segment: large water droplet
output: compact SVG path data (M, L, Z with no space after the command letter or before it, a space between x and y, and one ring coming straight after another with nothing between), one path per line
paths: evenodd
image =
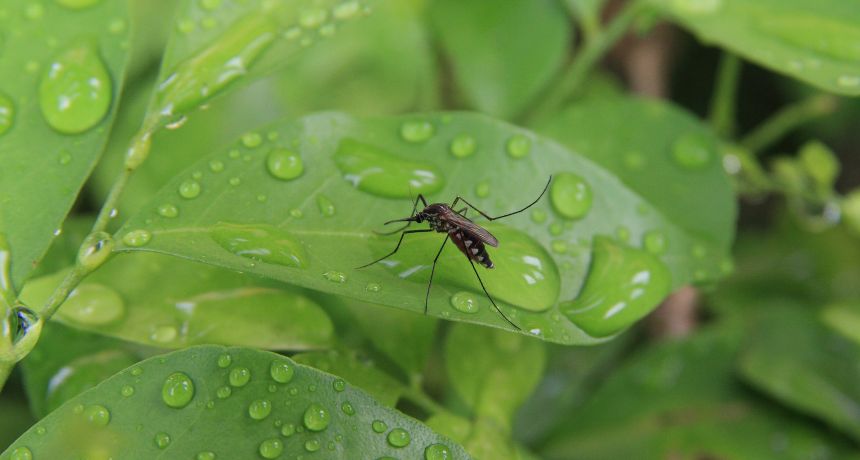
M676 163L687 169L701 169L708 165L712 156L712 148L707 138L700 134L696 133L687 133L678 138L673 145L672 150L672 155Z
M77 260L80 265L89 271L91 271L99 267L109 258L114 245L114 241L109 233L103 232L96 232L87 236L82 245L78 253Z
M409 198L416 193L431 194L440 190L444 184L442 174L432 165L399 158L379 148L350 139L346 139L341 142L335 155L335 161L345 179L361 190L380 196L394 198Z
M275 39L278 28L269 15L251 15L237 22L226 31L218 35L217 39L178 65L175 71L158 86L157 96L158 104L163 115L182 113L194 108L238 78L247 73L248 69L252 64Z
M1 92L0 93L0 135L2 135L8 131L13 125L15 113L15 107L12 101L8 96Z
M527 155L531 149L531 139L524 135L520 134L516 134L509 139L506 145L506 148L509 155L514 158L521 158Z
M117 320L125 314L125 305L121 296L113 289L97 283L85 283L73 290L58 312L59 316L78 324L95 326L108 324Z
M109 410L101 405L96 404L85 407L82 412L85 419L90 423L97 426L105 426L109 424L111 417Z
M458 158L464 158L472 155L477 150L477 142L475 138L468 134L462 133L453 138L450 145L449 150L452 155Z
M452 306L457 310L463 313L477 313L479 310L478 297L474 294L469 292L461 291L453 294L450 300Z
M255 420L262 420L269 416L272 409L272 404L270 400L259 399L254 401L249 405L248 412L250 417Z
M33 455L29 448L25 447L18 447L12 451L11 455L10 460L33 460Z
M435 131L434 125L430 121L416 120L404 122L401 126L400 135L405 141L413 143L418 143L426 141L434 135Z
M174 408L181 408L186 406L193 399L195 391L193 382L189 376L181 372L174 372L166 378L162 388L162 398L165 404Z
M263 441L259 447L259 452L262 457L268 459L273 459L279 457L283 451L284 447L283 442L279 439L275 438L271 438Z
M273 361L270 366L270 374L273 380L279 383L289 383L293 378L295 371L295 367L290 362L284 361Z
M331 421L331 417L327 409L320 405L313 402L304 412L303 419L304 426L309 430L318 432L325 430Z
M39 85L39 99L42 114L50 126L61 133L70 134L81 133L95 126L107 114L112 98L112 83L104 64L95 49L88 45L77 45L61 53L48 65Z
M151 239L152 234L148 230L139 229L137 230L133 230L125 234L122 239L123 243L131 247L140 247L146 245Z
M430 444L425 450L424 454L425 460L453 460L453 455L447 445L441 444Z
M651 253L621 245L608 238L599 236L594 238L591 266L584 285L579 295L575 300L563 303L559 308L572 322L594 337L605 337L621 331L648 313L668 294L671 287L671 276L667 268Z
M247 384L250 380L251 374L249 369L245 367L238 367L231 370L229 374L228 379L229 383L234 387L241 387Z
M164 449L169 446L171 442L171 438L168 433L160 432L155 435L155 439L156 446L160 449Z
M200 195L201 187L198 181L191 179L189 179L184 181L179 185L178 192L180 196L186 199L193 199Z
M303 163L301 158L297 153L284 149L274 149L267 155L267 168L270 174L277 179L286 180L291 180L300 176L303 172Z
M392 446L398 448L406 447L410 443L411 439L409 433L405 430L401 428L395 428L388 433L387 439L388 443Z
M555 210L562 216L569 219L579 219L584 217L591 208L593 199L591 188L585 180L579 176L571 173L560 173L554 177L553 182L550 188L550 196L551 202Z
M290 233L268 225L248 225L225 223L217 223L209 234L221 247L234 254L243 257L262 262L300 268L307 266L307 255L302 245Z

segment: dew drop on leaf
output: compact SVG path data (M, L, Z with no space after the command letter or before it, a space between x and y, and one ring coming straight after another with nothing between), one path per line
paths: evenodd
M286 149L279 148L271 151L267 156L266 163L268 172L274 177L281 180L292 180L302 175L303 171L303 163L301 157L296 153Z
M349 402L345 402L341 404L341 409L345 414L350 415L350 416L355 414L355 410L353 406Z
M455 157L460 158L464 158L472 155L476 151L477 143L474 137L468 134L462 133L453 138L450 144L449 149L450 153Z
M215 242L227 251L239 256L262 262L297 268L301 268L307 266L307 255L302 245L289 233L269 225L249 225L225 223L218 223L212 229L209 234Z
M665 235L660 230L650 230L643 235L643 247L649 252L653 254L661 254L666 251L667 243Z
M306 441L304 445L305 449L309 452L314 452L320 449L321 445L319 440L315 438Z
M693 170L701 169L708 165L712 156L712 149L707 140L703 135L695 133L687 133L678 138L672 146L672 155L675 162L680 166L686 169Z
M509 139L506 144L507 154L513 158L523 158L531 151L531 139L524 135L520 134L516 134Z
M328 12L321 8L310 8L312 9L307 9L301 12L299 16L299 24L303 27L309 29L314 29L322 25L328 19Z
M326 408L316 403L312 403L305 411L303 417L303 425L309 430L317 432L325 430L328 426L331 420L331 416Z
M39 101L42 115L51 127L64 134L75 134L84 132L95 126L107 113L111 104L113 87L109 74L97 51L88 45L76 45L59 54L45 69L39 85Z
M349 139L342 140L335 155L335 161L344 178L360 190L380 196L391 198L409 198L416 193L431 194L440 190L444 184L444 178L434 165L399 158L377 147Z
M114 241L110 234L103 232L96 232L87 236L82 245L77 257L78 263L83 267L90 271L99 267L107 260L110 255L114 245Z
M248 409L248 413L251 418L255 420L262 420L269 416L272 409L272 405L271 401L263 399L259 399L251 402Z
M273 459L279 457L283 451L284 447L283 442L279 439L275 438L271 438L263 441L260 445L258 450L260 455L264 458L269 459Z
M405 430L401 428L395 428L388 433L387 439L388 443L392 446L398 448L406 447L410 443L411 439L409 433Z
M141 229L133 230L125 234L122 239L123 243L131 247L140 247L146 245L151 239L152 235L149 231Z
M334 203L327 197L323 195L318 195L316 199L319 211L322 216L329 217L334 216L336 211Z
M273 380L279 383L289 383L293 378L295 370L293 365L286 361L273 361L270 366L270 374Z
M474 294L464 291L460 291L451 296L450 302L453 307L458 311L469 314L476 313L479 311L478 299Z
M250 381L251 373L249 369L245 367L238 367L231 369L228 378L230 385L234 387L241 387L245 385Z
M544 223L547 219L547 212L542 209L534 209L531 213L531 218L533 222L538 223Z
M96 283L85 283L74 289L58 311L59 316L80 325L98 326L111 323L122 317L125 312L125 304L121 296L112 288Z
M158 214L163 217L170 218L174 218L178 216L178 209L174 204L166 203L159 206L157 210Z
M346 282L347 278L345 274L341 272L337 271L328 271L322 275L328 280L335 283L341 284Z
M201 186L196 180L190 179L184 181L179 185L178 192L181 197L187 199L193 199L200 195L201 190Z
M205 451L197 454L198 455L194 458L197 460L215 460L217 455L213 452L209 451Z
M585 180L579 176L571 173L559 173L554 178L550 190L550 200L555 210L563 217L570 219L581 219L588 213L591 208L593 199L591 188Z
M160 432L155 435L155 442L156 446L160 449L165 449L170 445L171 441L169 434L162 432Z
M401 139L411 143L419 143L427 141L434 135L435 131L434 125L431 122L422 120L413 120L402 123L400 130Z
M190 377L184 373L180 372L174 372L166 378L162 388L162 400L168 406L174 408L182 408L189 404L193 398L195 393L195 389L194 384Z
M360 8L360 3L356 0L349 0L341 3L333 8L333 17L338 20L346 20L351 18L359 12Z
M286 437L290 437L291 436L296 432L296 428L294 424L292 423L287 423L282 426L280 431L282 436Z
M6 133L13 125L15 114L15 108L11 98L0 91L0 136Z
M453 455L447 445L441 444L432 444L425 448L424 455L425 460L453 460Z
M33 455L30 449L26 447L19 447L12 451L11 455L10 460L33 460Z
M129 397L133 395L135 391L134 387L130 385L124 385L121 389L121 395L125 397Z
M232 392L232 389L228 386L220 386L216 391L216 396L220 399L225 399L231 396Z
M229 367L232 362L232 358L229 354L225 353L222 353L217 359L217 366L220 368L225 368Z
M475 194L480 198L485 198L489 196L490 192L490 184L486 181L482 181L476 185L475 190Z
M375 293L380 291L381 289L381 285L377 283L371 282L364 287L366 291Z
M340 392L344 391L346 386L346 382L341 379L337 379L332 382L332 386L335 391Z
M387 429L387 424L384 422L380 420L374 420L371 425L373 431L377 433L382 433L386 431Z
M105 426L109 424L111 417L109 410L103 406L95 404L97 405L90 405L83 409L83 416L88 422L96 426Z

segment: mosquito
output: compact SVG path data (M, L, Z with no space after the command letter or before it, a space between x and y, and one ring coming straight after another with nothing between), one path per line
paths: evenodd
M490 216L458 195L450 205L443 203L428 204L422 194L417 194L410 217L386 221L385 225L397 222L407 222L405 226L393 231L379 234L388 235L400 233L400 237L394 249L385 256L357 268L361 269L375 264L395 254L399 249L406 235L410 234L432 232L446 233L446 236L433 261L425 297L424 314L428 312L429 297L436 266L439 258L448 240L452 240L457 247L467 258L485 294L497 312L512 326L518 330L522 330L503 313L487 290L475 265L475 261L488 269L493 269L494 265L486 249L486 245L498 248L499 242L492 234L466 217L467 210L471 208L489 221L497 220L523 212L537 203L546 192L553 176L550 176L543 190L535 200L523 208L497 217ZM421 224L425 220L431 228L406 230L413 222ZM461 202L467 206L455 212L456 205ZM425 208L418 212L419 200Z

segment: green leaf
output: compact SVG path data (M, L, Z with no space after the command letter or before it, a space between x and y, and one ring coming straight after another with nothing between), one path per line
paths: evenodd
M341 376L368 393L383 405L393 408L404 391L404 385L378 369L369 361L362 360L352 352L329 351L325 352L303 353L293 357L295 361L335 375Z
M860 38L860 11L855 2L839 0L820 0L813 2L802 0L762 0L753 2L742 0L648 0L652 4L660 9L681 25L689 29L702 41L724 47L758 64L837 94L860 95L860 47L856 46Z
M545 0L511 0L500 2L489 0L437 0L431 3L429 14L437 35L451 64L455 78L470 106L484 112L504 118L509 118L521 112L563 65L572 32L564 12L556 2Z
M541 378L546 360L545 345L535 340L507 332L461 324L456 324L451 328L445 341L444 356L450 385L458 395L478 417L486 418L509 430L514 413L530 394Z
M288 289L279 283L260 280L214 267L157 254L125 254L112 259L78 286L59 310L55 318L73 327L138 343L165 348L178 348L197 344L214 343L294 350L324 348L332 343L333 327L327 315L317 304L294 289ZM64 275L64 271L28 283L21 297L29 304L43 304Z
M13 387L9 381L0 395L0 449L6 449L12 442L29 428L35 421L27 404L26 399L23 394Z
M860 390L856 384L860 379L860 370L855 366L846 364L860 362L860 345L846 338L820 323L815 316L803 311L784 310L767 317L750 337L749 344L741 355L740 368L743 375L751 383L789 405L809 414L822 418L860 441Z
M102 150L111 128L128 58L128 15L125 1L105 1L74 8L63 7L59 2L33 2L22 0L9 0L0 5L0 30L4 31L2 39L3 57L0 61L0 156L4 159L0 172L0 234L5 234L12 251L12 283L19 288L45 253Z
M468 458L462 448L416 421L378 403L365 393L335 377L296 363L280 355L251 349L205 346L191 348L146 360L108 379L95 388L78 396L47 416L15 442L0 458L9 460L17 449L28 449L34 458L107 457L123 456L132 459L173 458L192 458L209 451L217 458L288 458L315 453L321 458L355 458L356 451L367 457L395 456L406 458L422 458L426 449L435 444L444 444L454 458Z
M411 193L424 193L430 201L451 201L458 193L492 216L519 209L536 198L552 173L556 177L545 197L527 212L486 226L502 241L498 249L490 248L496 269L477 268L497 304L526 332L560 343L593 343L623 329L657 305L643 300L662 299L669 289L687 283L695 272L713 278L719 271L723 248L684 232L611 175L588 160L526 131L477 114L454 114L362 119L336 114L322 114L295 121L284 121L246 134L225 152L215 152L167 184L139 214L132 217L118 234L118 242L134 231L147 231L151 239L117 246L120 251L146 250L172 254L361 300L422 312L431 262L443 238L435 234L409 235L397 254L384 263L360 270L353 269L390 253L398 238L375 235L385 221L409 215ZM513 329L495 310L483 294L470 265L452 243L440 256L427 311L431 315ZM581 305L573 301L584 285L592 300L608 289L615 300L643 288L649 295L625 299L625 313L606 320L580 320L581 314L598 307L608 312L614 304ZM619 274L638 268L644 276L621 280ZM593 257L601 268L595 276L587 276ZM177 208L175 218L158 210ZM456 138L458 155L449 153Z
M828 451L835 458L847 457L854 450L840 438L830 436L806 420L771 404L755 399L733 376L738 334L727 329L709 329L685 339L662 343L649 347L603 382L591 398L558 428L539 452L546 459L611 459L624 458L651 459L707 457L734 460L753 458L782 458L803 459Z
M95 386L105 379L137 362L139 357L123 342L75 330L53 322L45 325L37 345L21 364L24 375L25 386L32 411L39 417L43 417L77 395Z
M856 302L844 302L827 306L821 313L821 318L822 322L845 337L860 345L860 303Z
M723 170L719 141L705 125L682 110L666 102L620 98L590 98L574 105L538 129L616 174L625 184L650 202L668 219L688 232L710 241L717 250L717 254L700 254L701 257L725 258L733 240L736 214L735 197L728 177Z

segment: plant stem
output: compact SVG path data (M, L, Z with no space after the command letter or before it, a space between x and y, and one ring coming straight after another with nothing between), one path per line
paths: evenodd
M432 414L436 414L442 412L447 412L447 409L439 404L423 392L420 388L412 386L405 389L404 394L405 397L423 409Z
M644 0L632 0L625 7L608 25L592 37L555 82L549 86L549 90L529 112L524 116L525 124L530 124L555 112L577 91L595 66L601 59L627 31L630 25L643 10L646 6Z
M741 67L741 61L737 56L725 51L720 59L714 93L711 102L709 122L716 133L724 138L730 138L734 135L737 91Z
M783 108L762 123L741 139L740 144L755 155L759 154L789 132L801 125L820 117L833 113L837 107L837 99L830 95L816 95Z

